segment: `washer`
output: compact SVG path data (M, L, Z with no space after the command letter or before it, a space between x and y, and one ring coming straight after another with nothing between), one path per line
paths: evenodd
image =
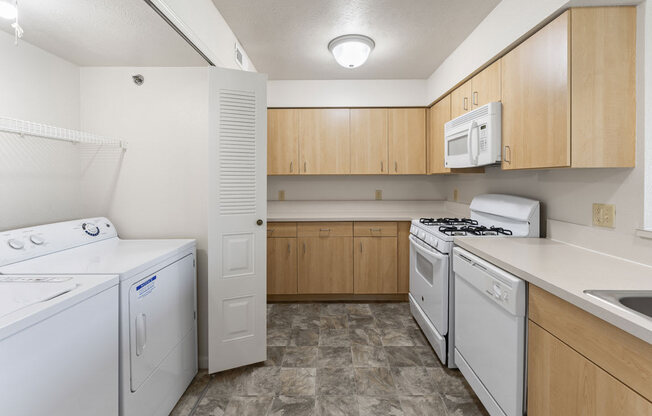
M16 230L0 233L0 274L115 274L119 276L119 337L120 380L119 413L124 416L149 416L168 415L197 372L196 281L196 250L195 239L128 240L120 239L113 224L107 218L90 218Z
M0 277L0 366L2 373L0 380L0 414L19 416L43 415L62 416L84 416L88 415L115 416L118 412L118 327L118 276L95 275L91 276L52 276L10 275Z

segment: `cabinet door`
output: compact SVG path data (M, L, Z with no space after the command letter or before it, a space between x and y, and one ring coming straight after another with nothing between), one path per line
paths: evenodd
M397 293L397 237L356 237L354 240L354 293L359 294L384 294Z
M350 174L350 142L349 119L349 109L298 109L299 116L300 174Z
M428 174L435 174L450 173L450 169L445 168L445 156L444 127L445 123L451 120L451 100L450 95L448 95L432 106L428 111Z
M267 137L268 151L267 155L268 175L291 175L299 173L298 158L298 149L299 123L297 109L268 109L268 120Z
M473 110L474 109L491 102L498 102L502 100L501 85L501 61L498 60L473 77L471 82L472 86L471 102Z
M472 104L471 100L472 90L471 79L451 92L451 119L455 118L471 110L472 108Z
M561 341L531 321L529 321L528 350L528 416L569 415L621 416L632 415L652 415L652 404L609 374Z
M297 242L296 238L267 238L267 294L297 294L297 253L296 246Z
M502 58L502 113L503 169L518 169L564 167L570 166L570 77L569 54L569 12L567 11L526 40Z
M387 109L350 109L351 127L351 174L387 174L388 139L387 128Z
M298 264L298 294L322 294L353 293L353 237L298 237L298 244L299 255Z
M425 108L404 108L402 109L389 109L389 148L390 174L426 174L426 137Z

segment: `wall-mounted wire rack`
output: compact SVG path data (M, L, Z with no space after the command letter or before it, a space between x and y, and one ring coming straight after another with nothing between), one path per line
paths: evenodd
M75 130L68 129L37 123L0 116L0 131L14 133L22 135L32 136L74 143L79 143L101 145L117 146L123 149L127 149L127 142L123 140L93 134Z

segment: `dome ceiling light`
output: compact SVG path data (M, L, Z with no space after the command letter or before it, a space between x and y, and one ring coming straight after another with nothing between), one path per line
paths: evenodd
M329 42L328 49L333 55L336 61L343 67L351 69L358 67L365 63L375 46L374 41L370 38L363 35L350 34L337 37Z

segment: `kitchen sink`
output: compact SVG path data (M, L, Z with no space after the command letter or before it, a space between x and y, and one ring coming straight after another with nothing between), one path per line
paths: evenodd
M652 320L652 290L631 290L627 291L609 290L586 290L583 292L603 300L614 305L634 312L644 316Z

